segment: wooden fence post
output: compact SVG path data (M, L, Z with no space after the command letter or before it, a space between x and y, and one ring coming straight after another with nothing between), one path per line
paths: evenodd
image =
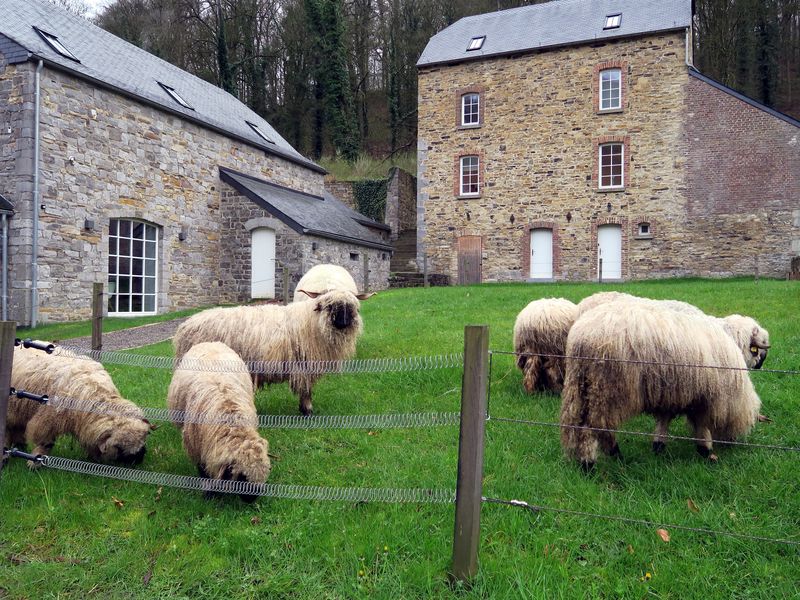
M11 384L11 375L13 360L15 333L16 335L16 322L12 321L2 321L0 324L0 449L5 448L6 441L5 436L9 395ZM2 456L0 456L0 472L2 469L3 463Z
M598 283L602 283L603 262L603 261L602 257L601 259L600 257L599 262L598 279Z
M365 294L369 293L369 255L365 250L363 257L363 286L362 293Z
M93 283L92 304L92 330L91 349L99 352L102 348L102 334L103 312L103 283Z
M462 395L459 446L458 471L452 565L452 578L465 582L477 574L478 564L477 560L480 532L480 518L482 499L482 487L485 427L487 412L488 360L489 330L487 325L465 326L464 349L464 367L462 383Z

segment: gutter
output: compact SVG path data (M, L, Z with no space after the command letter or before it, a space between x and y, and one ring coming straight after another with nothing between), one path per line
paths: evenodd
M386 251L391 253L395 249L390 245L355 238L343 235L323 231L314 229L303 228L302 233L309 235L313 235L319 237L331 239L365 247Z
M38 320L39 303L38 292L38 256L39 250L38 246L39 230L40 186L39 166L40 144L40 88L41 77L44 61L39 59L35 74L34 122L33 159L33 187L32 220L31 288L30 328L36 328Z
M2 321L8 321L8 284L7 280L8 262L8 219L9 215L5 212L2 212L1 216L2 220Z

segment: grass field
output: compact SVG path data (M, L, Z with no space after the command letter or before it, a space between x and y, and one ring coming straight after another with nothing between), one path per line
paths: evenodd
M250 506L233 497L205 501L199 493L86 477L44 469L30 473L22 460L12 460L0 480L0 598L669 598L673 599L796 598L800 592L800 546L670 529L666 544L652 526L484 503L481 524L480 571L472 586L449 586L447 576L452 548L454 506L292 501L262 498ZM491 422L487 424L484 494L492 498L525 500L542 506L800 542L799 452L741 447L717 447L718 464L701 459L690 442L670 441L664 455L652 455L647 437L619 436L624 461L601 458L594 476L586 476L562 456L557 428ZM464 324L489 324L492 350L511 350L512 325L517 314L531 299L559 295L576 301L600 289L618 289L641 295L690 301L712 314L748 313L770 331L772 347L764 369L800 369L800 282L736 280L678 280L603 286L583 284L498 285L385 291L361 305L366 328L357 353L361 358L427 355L462 351ZM274 459L271 482L306 485L451 489L455 487L458 427L428 429L329 431L265 430ZM403 373L328 375L315 387L314 406L317 415L457 411L460 403L460 369ZM746 441L800 447L800 375L755 372L751 375L772 423L760 423ZM490 386L492 416L557 422L560 398L548 394L526 396L512 357L494 355ZM170 372L112 365L108 369L124 395L142 405L164 407ZM195 475L174 425L164 424L150 436L143 470ZM297 402L284 384L260 391L255 401L260 413L297 414ZM75 442L65 438L56 445L54 455L84 459ZM626 424L626 429L652 431L653 419L642 417ZM171 345L164 343L139 350L152 355L170 355ZM673 424L672 433L685 435L683 419Z

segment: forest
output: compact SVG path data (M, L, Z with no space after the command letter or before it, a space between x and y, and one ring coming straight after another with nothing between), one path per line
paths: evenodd
M541 2L504 0L115 0L93 19L101 27L158 56L229 91L269 121L295 148L310 157L335 156L350 162L362 154L380 158L416 148L417 60L430 37L462 17ZM695 0L695 66L703 73L779 111L800 119L800 0ZM80 13L89 12L83 0L52 0Z

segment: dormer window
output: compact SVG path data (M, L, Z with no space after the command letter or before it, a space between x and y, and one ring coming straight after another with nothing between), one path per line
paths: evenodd
M164 89L173 100L185 108L192 110L194 110L182 96L173 88L163 83L158 82L160 86Z
M481 49L486 38L486 36L481 36L473 37L470 42L467 48L467 51L472 51Z
M605 24L603 29L605 30L619 28L621 24L621 12L616 14L612 14L605 17Z
M262 139L268 143L273 144L276 143L266 135L256 124L246 120L247 125Z
M58 37L54 35L34 27L34 30L46 41L49 46L59 54L67 58L77 62L81 61L60 41Z

